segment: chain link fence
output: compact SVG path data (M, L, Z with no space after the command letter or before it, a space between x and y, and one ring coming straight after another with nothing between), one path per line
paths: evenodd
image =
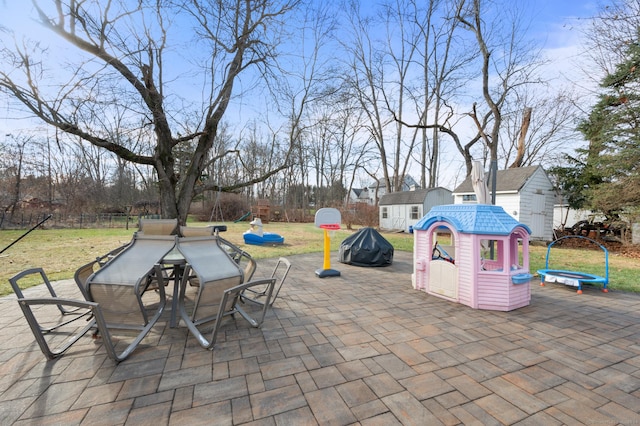
M20 213L14 214L3 212L0 218L0 229L28 229L38 224L50 215L51 217L43 223L42 227L55 228L68 228L72 229L91 228L124 228L137 227L139 216L120 213L101 213L72 215L55 213ZM146 216L147 217L159 217L159 215Z

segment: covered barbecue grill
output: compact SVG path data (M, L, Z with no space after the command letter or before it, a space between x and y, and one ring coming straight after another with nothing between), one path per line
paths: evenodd
M386 266L391 265L393 261L394 248L380 233L373 228L369 227L365 227L344 240L341 244L339 251L339 258L340 262L357 266L373 267Z

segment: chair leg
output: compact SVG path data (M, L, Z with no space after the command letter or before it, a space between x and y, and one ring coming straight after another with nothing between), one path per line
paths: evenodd
M163 313L166 305L166 298L164 285L158 285L158 290L160 303L154 315L150 318L135 338L123 351L118 354L116 351L112 341L108 326L103 319L104 324L102 327L98 324L106 349L114 361L120 362L126 359L136 348L153 327L156 323ZM159 277L162 277L162 271L160 266L156 265L155 270ZM162 284L162 280L158 282Z
M275 278L268 278L270 279L255 280L241 285L229 290L235 292L235 299L232 308L232 312L237 312L244 318L254 327L259 328L264 321L268 308L272 306L272 296L277 282ZM250 290L253 286L266 285L266 288L263 293L265 297L264 303L261 303L262 307L259 318L257 320L251 317L237 304L243 300L242 294L247 290Z
M97 303L90 302L55 298L47 299L25 298L20 298L18 301L20 307L43 354L49 359L54 359L60 356L65 352L91 329L95 329L97 324L96 319L96 313L99 308ZM95 317L88 320L87 325L74 335L62 345L52 350L43 335L50 331L42 328L38 322L32 310L33 305L56 305L73 306L78 309L88 309ZM60 325L54 328L60 327Z
M162 314L165 306L166 301L164 297L162 297L161 305L154 315L142 329L133 341L129 344L125 350L118 354L115 350L108 327L105 324L102 329L99 326L107 351L115 362L120 362L126 359L136 348L155 324ZM161 292L164 292L163 286L161 286Z
M184 279L181 285L179 306L181 318L185 323L190 332L197 340L202 347L212 350L216 342L223 317L238 313L254 327L260 327L264 320L265 315L268 308L270 299L275 283L275 278L269 278L246 283L235 286L224 291L216 315L211 317L215 322L211 336L208 340L197 327L202 321L195 323L186 310L184 301L185 297L186 279ZM241 295L243 291L251 287L260 285L267 285L266 296L266 302L261 311L261 315L258 319L254 319L237 304L241 301Z
M281 257L276 264L270 277L277 280L275 287L268 303L271 308L277 298L291 267L291 264L288 259ZM249 302L260 305L264 305L265 301L262 300L266 295L268 288L266 288L261 291L258 291L248 288L240 295L242 302Z

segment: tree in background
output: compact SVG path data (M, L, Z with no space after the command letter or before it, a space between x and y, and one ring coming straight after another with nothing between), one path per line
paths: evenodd
M640 46L637 39L628 46L626 59L603 79L602 86L605 91L593 107L588 117L578 127L589 144L588 149L578 151L579 157L573 158L574 168L565 171L564 189L575 191L573 198L581 202L588 208L610 215L614 212L618 212L637 207L640 203Z
M300 0L190 1L84 1L67 3L57 0L32 0L39 25L69 45L67 50L49 56L36 42L1 46L0 89L33 115L62 133L78 137L84 141L114 154L125 161L153 167L156 172L163 216L176 218L185 223L193 197L207 189L218 189L216 181L202 182L203 172L211 161L211 150L223 118L234 96L234 88L241 75L247 77L247 86L252 86L274 63L284 16L299 4ZM238 181L223 190L236 189L260 181L286 167L288 159L286 153L273 168L249 181ZM237 150L215 153L214 157L239 154ZM129 136L144 134L147 140ZM189 153L182 161L179 153ZM118 137L113 137L113 129L117 129Z
M454 185L462 173L470 172L472 159L487 160L495 148L500 165L550 163L557 151L567 151L565 132L570 111L553 92L543 99L536 71L539 64L535 43L519 20L535 12L529 1L499 2L491 0L386 0L374 2L327 0L321 3L298 0L257 1L93 0L74 1L34 0L45 26L68 46L64 51L40 51L35 43L17 46L5 36L8 23L0 27L0 101L14 117L19 102L43 121L58 127L54 139L65 158L52 158L62 166L50 174L58 200L96 211L114 211L143 197L156 205L160 191L163 215L184 217L193 200L203 205L219 198L219 191L239 192L249 203L265 197L287 209L332 206L343 200L329 199L376 182L388 190L400 190L407 174L420 174L421 186ZM524 144L516 143L528 107L534 108ZM87 197L74 197L74 181ZM41 28L36 26L27 33L37 39Z
M638 30L640 23L640 5L637 1L621 0L604 7L589 29L587 48L593 64L597 64L605 74L600 86L601 92L586 118L577 127L588 143L587 147L576 150L575 154L566 156L568 165L564 167L555 167L551 171L556 177L559 187L567 198L571 207L594 210L610 216L623 211L628 214L637 211L640 200L640 37Z

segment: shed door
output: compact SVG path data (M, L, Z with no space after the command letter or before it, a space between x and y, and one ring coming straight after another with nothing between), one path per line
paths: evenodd
M402 230L405 228L406 220L405 215L404 206L398 205L391 206L392 229L397 230Z
M546 211L545 198L544 194L534 193L532 199L531 222L531 226L532 238L545 238L545 227Z

